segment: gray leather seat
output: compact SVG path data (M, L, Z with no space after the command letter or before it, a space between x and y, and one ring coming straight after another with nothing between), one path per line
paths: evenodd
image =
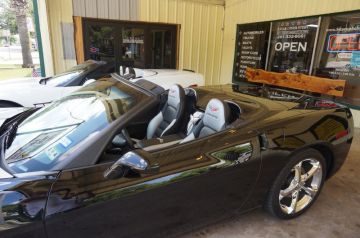
M202 119L194 126L192 130L188 135L181 143L183 143L191 140L209 135L223 130L227 127L230 114L230 110L228 105L220 100L214 98L209 101L206 108L205 113Z
M185 106L185 93L183 88L179 85L175 84L169 90L167 102L165 104L162 109L150 122L147 129L147 139L155 138L159 138L168 135L177 133L181 125L184 114Z

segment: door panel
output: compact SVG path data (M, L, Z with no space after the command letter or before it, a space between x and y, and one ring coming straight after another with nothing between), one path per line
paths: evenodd
M56 173L51 175L49 174L45 176L39 175L29 176L25 178L14 178L1 180L0 185L0 238L46 238L45 228L43 223L43 219L48 193L57 175Z
M150 31L151 47L151 68L157 69L166 68L175 68L175 58L176 48L175 43L176 31L169 29L154 29Z
M117 62L118 49L119 47L116 40L119 36L119 31L114 24L105 24L93 22L90 24L86 24L85 30L84 35L85 33L85 58L100 61L105 61L110 63L108 64L116 68Z
M86 237L162 237L209 223L214 220L223 218L232 209L239 209L248 197L256 180L260 165L258 141L256 137L243 136L236 133L229 134L225 132L209 138L205 138L152 153L153 159L159 163L160 169L159 174L137 176L136 174L115 180L108 180L103 177L103 172L112 164L104 164L82 169L62 172L58 180L54 185L48 203L46 225L49 237L76 237L80 235ZM238 156L230 156L229 152L238 153Z
M136 27L123 27L122 31L121 50L121 54L120 65L124 66L140 68L145 68L145 46L144 42L145 32L144 28Z

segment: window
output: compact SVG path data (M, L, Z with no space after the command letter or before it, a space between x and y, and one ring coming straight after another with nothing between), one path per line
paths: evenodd
M313 52L318 25L318 20L317 16L312 18L304 18L300 19L275 22L272 25L271 41L269 55L269 60L267 69L274 72L284 72L310 74L310 70Z
M121 60L124 62L126 62L125 65L132 65L137 68L145 68L145 59L144 36L144 29L138 28L124 27L122 31Z
M177 26L170 24L151 24L131 22L115 21L113 20L89 19L84 18L84 43L85 59L101 60L114 63L117 72L121 66L140 68L159 68L176 69L176 64Z
M258 24L254 24L238 25L237 29L236 50L234 68L234 81L239 82L246 80L245 72L247 67L257 68L261 69L265 69L266 63L266 52L268 45L269 31L270 27L270 23L262 23Z
M360 76L360 13L353 13L351 14L339 14L323 17L321 23L321 32L319 35L319 42L317 52L318 57L315 58L314 69L314 74L318 76L336 79L346 79L346 84L344 92L344 98L341 100L347 103L360 106L360 96L359 92L360 88L360 84L359 80Z
M233 82L237 83L246 82L245 69L249 67L276 72L280 72L299 73L334 79L339 79L346 80L346 85L344 91L344 96L336 99L356 107L360 107L360 83L359 79L360 75L360 12L354 12L350 13L338 13L329 15L306 17L276 21L245 24L237 25L235 52L233 71Z

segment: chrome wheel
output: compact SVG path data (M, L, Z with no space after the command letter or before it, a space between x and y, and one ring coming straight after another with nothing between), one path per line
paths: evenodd
M279 197L279 204L282 211L286 214L294 214L299 212L306 208L310 204L317 194L319 190L322 183L323 177L323 171L320 162L316 159L312 158L308 158L301 161L294 166L289 174L286 179L281 186Z

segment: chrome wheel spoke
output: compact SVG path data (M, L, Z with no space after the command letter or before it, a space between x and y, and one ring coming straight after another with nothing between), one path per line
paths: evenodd
M296 209L296 206L298 202L299 195L299 191L297 190L293 192L292 195L290 207L290 211L288 212L292 213L295 213Z
M280 191L280 194L279 199L281 200L285 197L289 197L291 194L292 196L292 194L296 188L295 186L290 185L289 187L285 189Z
M297 184L300 180L302 175L301 176L302 168L302 160L300 163L296 164L294 168L295 172L295 175L294 179Z
M313 198L316 194L318 191L318 189L316 188L312 188L304 186L302 186L301 189L308 195Z
M303 175L301 175L301 181L304 182L305 182L314 176L321 168L320 164L317 160L316 162L311 163L312 166L310 170Z
M290 185L286 188L282 190L280 190L280 194L279 199L281 200L282 198L291 196L294 191L296 190L298 183L294 178L290 183Z

